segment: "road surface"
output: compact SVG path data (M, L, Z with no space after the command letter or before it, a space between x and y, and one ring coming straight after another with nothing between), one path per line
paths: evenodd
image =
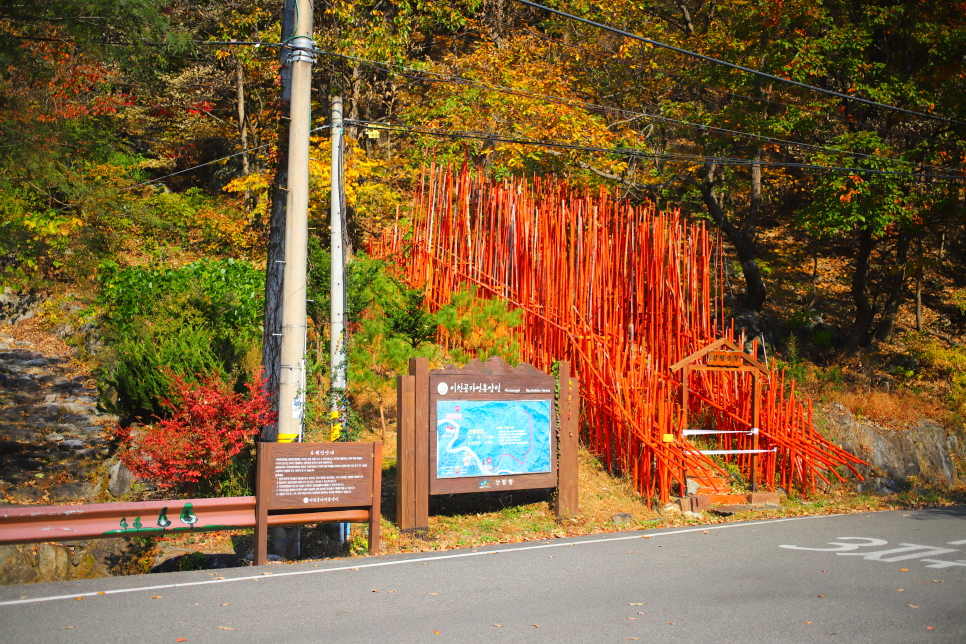
M957 643L966 643L966 507L809 517L623 533L444 552L231 569L0 587L0 642L13 644L142 643L409 643L689 643Z

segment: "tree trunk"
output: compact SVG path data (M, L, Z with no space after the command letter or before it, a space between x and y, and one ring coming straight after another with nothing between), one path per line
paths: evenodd
M845 355L853 355L858 349L860 345L865 344L875 316L875 309L868 295L868 279L870 267L870 259L876 243L871 227L861 229L855 268L852 279L851 294L856 309L851 330L845 342L844 351Z
M875 330L875 338L880 341L887 342L891 341L895 325L895 320L901 303L903 290L905 285L907 256L909 245L909 234L905 232L900 232L896 243L894 272L891 276L891 282L881 318Z
M715 163L709 163L704 166L704 176L701 182L690 181L699 188L710 215L728 238L735 250L741 264L746 286L744 306L747 310L760 311L767 298L767 290L756 262L756 252L754 240L751 234L737 228L727 216L715 191L714 182Z
M244 70L241 62L236 56L236 96L238 123L242 153L241 157L242 165L242 173L244 177L248 177L251 171L248 151L249 146L246 119L245 84ZM250 188L246 187L244 195L244 200L246 213L251 213L252 209L251 194Z

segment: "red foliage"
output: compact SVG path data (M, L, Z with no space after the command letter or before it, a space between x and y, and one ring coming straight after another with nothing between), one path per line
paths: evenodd
M223 472L232 460L259 431L262 425L274 422L274 415L270 410L267 395L263 388L264 378L260 372L248 386L248 396L237 394L215 374L200 376L198 382L188 383L180 376L167 372L174 401L165 399L161 405L173 414L167 419L160 419L154 425L136 429L116 427L114 431L122 446L118 457L137 477L151 481L162 489L173 488L190 489L200 481Z

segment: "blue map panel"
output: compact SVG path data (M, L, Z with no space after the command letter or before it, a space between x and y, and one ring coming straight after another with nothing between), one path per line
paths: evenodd
M455 478L551 472L551 400L437 400L437 478Z

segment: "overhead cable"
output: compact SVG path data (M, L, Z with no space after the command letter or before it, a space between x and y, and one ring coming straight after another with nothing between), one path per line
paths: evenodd
M412 73L434 76L448 82L473 86L483 89L532 98L537 98L571 106L628 116L645 118L674 125L678 125L702 132L712 132L770 143L785 145L826 152L859 158L873 159L917 167L940 167L859 152L844 150L823 146L698 123L642 112L607 106L545 94L485 83L467 78L407 67L398 64L381 61L374 61L356 56L317 49L313 50L318 54L337 57L372 66L387 72L411 78L400 72L391 70L393 67ZM422 78L417 80L436 82L431 79Z
M905 171L810 164L802 163L761 161L704 155L690 155L675 153L659 153L629 148L607 148L575 144L557 141L512 137L500 134L465 131L451 131L420 128L347 118L343 123L370 126L378 130L389 130L458 139L472 139L551 148L601 153L640 158L646 158L695 164L712 162L720 165L749 167L756 164L765 167L789 168L843 172L855 174L871 174L895 176L922 179L926 178L947 180L956 182L966 180L964 175L917 173Z
M774 81L791 85L812 91L859 103L920 117L932 119L959 126L965 126L964 122L936 115L920 112L878 102L810 85L698 53L658 41L558 10L550 7L525 0L514 0L522 4L552 13L564 18L582 23L655 46L719 65L727 67Z

